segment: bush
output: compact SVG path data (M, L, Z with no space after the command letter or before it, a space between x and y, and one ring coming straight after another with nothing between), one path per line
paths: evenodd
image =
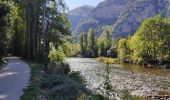
M65 54L61 46L58 47L58 49L55 48L51 42L50 46L50 50L51 49L48 56L50 60L50 62L54 63L55 62L62 62L64 60Z
M96 59L97 61L107 64L115 64L117 61L117 59L113 58L100 57Z
M4 59L3 57L0 61L0 65L8 64L7 63L8 61L6 57Z
M146 100L144 98L136 96L132 96L129 91L125 90L127 91L124 91L123 96L122 95L121 100Z
M44 90L45 90L47 91L43 94L48 98L46 99L53 100L77 100L77 98L81 96L83 93L87 94L87 91L85 86L86 86L83 79L79 74L75 73L71 73L70 75L48 75L43 78L45 79L42 79L40 88Z
M80 75L80 72L71 72L69 75L70 78L75 81L80 82L84 84L86 83L86 82L85 78Z
M50 63L48 66L48 70L46 71L50 74L64 75L67 75L70 71L71 70L69 65L65 63L61 62L54 62L56 63Z
M31 76L29 85L25 90L24 88L24 93L21 97L20 99L23 100L38 100L39 95L40 93L39 84L42 78L42 72L41 72L43 67L42 66L41 64L37 64L32 62L28 62L27 60L27 62L29 65L31 69Z

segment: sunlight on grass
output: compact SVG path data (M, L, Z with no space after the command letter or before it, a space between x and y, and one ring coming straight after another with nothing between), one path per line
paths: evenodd
M117 60L116 58L108 58L104 57L100 57L95 59L98 61L106 64L115 64Z

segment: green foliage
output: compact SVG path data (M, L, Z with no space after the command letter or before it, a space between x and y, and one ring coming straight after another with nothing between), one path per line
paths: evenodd
M4 59L3 57L0 61L0 68L2 64L3 65L7 64L8 60L5 56Z
M16 19L17 15L17 8L12 1L0 1L0 23L1 21L0 26L0 31L1 29L0 34L0 60L2 60L2 59L6 54L7 49L9 40L12 33L13 33L14 21Z
M70 71L71 70L68 64L66 64L62 62L56 62L54 63L55 62L48 64L48 68L47 73L50 74L54 74L63 75L67 75Z
M125 62L126 62L129 56L129 50L128 43L127 39L123 38L119 40L117 49L118 55L118 60Z
M99 94L94 94L91 99L92 100L110 100L108 98L103 96Z
M136 62L140 62L140 60L142 60L148 62L157 61L162 62L166 62L170 60L170 55L169 57L170 51L170 39L169 41L170 35L170 31L169 26L170 28L170 23L169 18L162 18L161 15L158 15L152 18L149 18L145 20L144 21L135 34L130 40L133 58L135 60L139 60Z
M51 49L48 56L50 60L50 62L54 63L57 62L62 62L64 60L65 54L63 49L60 45L57 50L53 45L53 43L50 43L50 49Z
M42 75L41 76L41 71L43 67L41 67L42 65L41 64L37 64L32 62L27 62L29 65L31 69L31 75L30 82L29 86L25 89L24 90L24 94L21 96L21 100L37 100L40 92L39 87L39 82L41 81Z
M95 57L96 56L95 53L96 48L95 50L96 46L95 48L96 45L96 42L94 41L96 41L94 33L94 30L90 29L88 33L88 38L87 36L88 40L87 38L88 43L87 50L88 52L88 56L91 57Z
M110 58L100 57L96 59L97 61L107 64L115 64L117 61L118 60L114 58Z
M103 34L102 32L103 36L97 39L96 38L94 32L95 34L94 30L90 29L88 33L81 33L81 35L79 37L79 42L81 50L81 54L85 57L90 57L105 56L111 56L116 55L116 51L113 44L114 44L114 42L112 38L111 37L111 32L110 30L106 28L105 30L104 28Z
M81 54L79 53L81 52L80 49L80 45L78 44L71 44L69 45L70 49L70 55L68 56L73 57L75 57Z
M160 15L157 15L157 16L150 18L144 20L144 21L137 31L132 37L128 37L128 39L120 39L117 48L118 56L119 60L124 61L130 60L130 59L135 63L140 64L151 63L166 62L170 62L170 40L170 28L169 30L170 24L170 19L168 18L164 18Z
M80 50L82 55L86 54L85 53L84 40L84 33L81 33L79 37Z
M128 91L124 91L123 96L122 95L121 100L146 100L146 98L144 98L136 96L132 96Z
M94 34L94 30L90 29L88 33L81 33L80 37L79 35L79 40L81 55L83 55L85 57L96 57L97 55L97 46L96 39Z
M103 39L98 39L98 55L101 56L106 56L107 54L106 50L105 49L105 40Z
M114 41L111 36L111 32L110 28L106 27L105 27L103 31L102 35L98 40L98 55L101 56L109 57L110 55L110 57L114 55L112 54L115 54L114 45L113 46L114 42Z
M48 63L48 54L50 50L49 43L52 42L59 52L61 51L59 46L61 46L63 49L66 56L70 55L69 52L69 47L67 43L65 43L65 36L70 34L70 25L66 14L65 13L65 5L63 0L44 0L46 1L40 0L24 0L20 1L16 0L1 0L0 3L0 31L1 29L0 38L0 59L6 55L7 50L11 53L12 53L17 56L22 56L26 58L42 61L46 63ZM51 5L44 6L44 3L49 4Z

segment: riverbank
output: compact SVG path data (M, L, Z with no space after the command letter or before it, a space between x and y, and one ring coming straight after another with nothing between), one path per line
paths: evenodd
M145 98L150 99L158 97L165 98L167 98L163 100L168 100L169 98L170 92L169 94L170 88L169 86L170 82L170 70L145 68L138 66L112 64L108 67L107 68L105 64L99 62L94 59L86 58L68 58L67 61L73 71L80 71L87 81L87 87L91 90L101 94L105 94L106 92L106 87L105 83L109 84L116 92L115 94L120 98L122 97L123 91L127 90L132 95L140 96Z
M127 61L127 63L124 63L120 61L116 58L101 57L95 58L97 61L105 63L114 64L127 64L131 65L129 64L139 66L147 68L163 69L170 69L170 63L164 62L165 63L161 62L163 63L155 62L148 63L142 64L134 64L129 62L131 61Z
M31 74L30 83L28 87L24 90L24 93L22 97L21 96L21 100L86 100L87 98L93 100L109 100L101 95L97 94L96 94L86 88L86 81L83 76L81 76L79 72L75 71L64 71L67 73L61 73L63 69L63 66L61 66L62 69L59 68L59 66L50 66L53 67L53 70L50 70L46 72L43 71L43 65L41 64L28 61L28 63L30 66L31 70ZM56 72L53 71L57 68L58 70L58 68L61 69ZM68 67L70 66L66 66L64 67ZM51 72L52 71L54 72Z
M97 61L105 63L113 64L117 63L117 59L115 58L111 58L103 57L100 57L96 58Z

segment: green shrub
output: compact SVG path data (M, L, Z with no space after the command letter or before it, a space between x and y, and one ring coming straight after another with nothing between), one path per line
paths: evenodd
M65 63L61 62L56 62L54 63L50 63L48 66L48 71L46 71L50 74L63 75L67 75L70 71L71 70L69 65Z
M60 45L57 50L56 48L55 48L51 42L50 46L50 50L51 49L48 55L48 56L50 60L50 62L54 62L52 63L57 62L62 62L64 59L65 55L64 51Z
M115 64L117 61L117 59L113 58L100 57L95 59L97 60L97 61L108 64Z
M122 95L121 100L147 100L141 97L136 96L132 96L129 91L124 91L123 96Z
M80 75L80 72L71 72L69 75L70 78L75 81L80 82L84 84L86 83L86 79Z
M82 82L75 80L72 79L73 77L73 75L71 79L70 77L71 76L65 75L48 75L43 78L45 79L42 79L40 88L47 91L46 92L44 95L46 95L47 99L50 100L77 100L78 97L84 93L86 93L87 95L85 84ZM76 79L78 77L74 78ZM80 80L82 79L77 79Z
M8 63L8 59L5 57L0 60L0 65L3 65Z
M99 94L94 94L91 98L90 100L110 100L108 98L103 96Z
M42 75L41 71L43 67L42 68L40 64L37 64L32 62L28 62L27 60L27 62L29 65L31 69L31 75L30 82L29 86L25 89L24 88L24 93L21 97L20 99L23 100L38 100L39 92L40 94L39 84L41 80L42 76L41 73Z

